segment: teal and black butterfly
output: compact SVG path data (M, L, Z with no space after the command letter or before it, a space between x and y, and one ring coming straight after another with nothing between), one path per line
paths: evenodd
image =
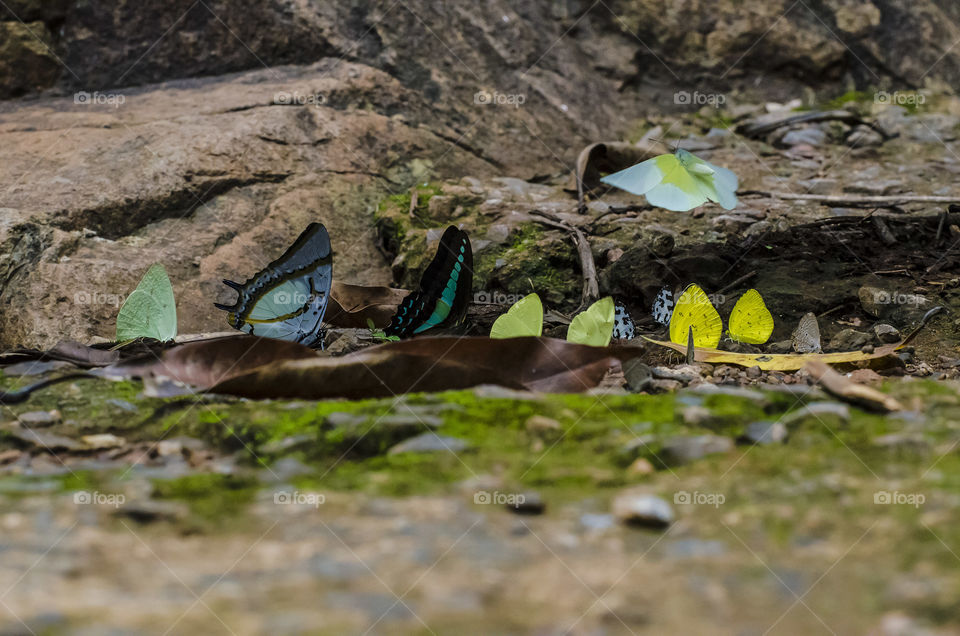
M253 335L292 341L309 346L322 345L324 334L322 323L327 306L332 282L332 257L330 240L326 228L321 223L311 223L285 253L242 285L234 281L224 280L225 284L238 292L238 300L231 306L214 303L217 308L229 312L228 323L235 328Z
M410 337L436 327L457 325L463 321L472 292L472 272L473 266L471 245L467 233L451 225L443 234L436 255L423 273L418 290L405 297L385 331L388 336Z

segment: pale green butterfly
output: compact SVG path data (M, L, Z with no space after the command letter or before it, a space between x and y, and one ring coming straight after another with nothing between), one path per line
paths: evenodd
M506 313L498 317L491 328L490 337L497 339L530 336L542 336L543 316L543 308L540 298L535 292L526 296L511 306Z
M575 343L596 346L608 346L612 337L615 319L615 305L612 297L606 297L594 303L586 310L574 317L568 329L567 340Z
M732 171L712 164L695 156L686 150L677 149L675 154L664 154L602 178L602 182L622 189L637 195L645 195L651 205L674 211L689 211L710 199L729 211L737 206L736 191L738 187L738 178Z
M154 264L145 274L133 292L126 298L117 315L116 328L116 340L120 342L129 341L143 337L166 341L172 340L177 335L177 321L175 301L172 287L165 269L162 264Z

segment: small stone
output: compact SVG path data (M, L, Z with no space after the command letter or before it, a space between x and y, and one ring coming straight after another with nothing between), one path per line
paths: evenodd
M770 344L768 347L769 352L778 354L789 353L793 352L793 344L791 340L783 340L785 341L780 341Z
M879 323L874 326L874 332L877 338L881 343L890 344L899 342L901 338L900 332L896 328L891 325L883 323Z
M629 389L634 392L640 392L646 390L650 385L652 378L652 371L649 366L636 358L627 361L623 366L623 372Z
M755 379L761 377L762 372L759 366L750 367L746 370L746 374L748 378Z
M389 455L411 452L437 452L439 451L456 453L467 449L470 445L465 441L458 438L447 436L441 436L431 432L422 434L408 439L390 448L388 452Z
M127 444L124 438L116 436L112 434L95 434L91 435L82 436L81 439L90 449L97 450L121 447Z
M832 350L839 351L857 351L870 342L870 335L866 333L847 328L842 330L831 339L829 346Z
M861 353L863 353L869 355L874 353L875 349L873 345L871 344L867 344L862 347L861 348Z
M670 525L674 519L674 513L668 502L659 497L642 492L632 491L626 491L617 495L613 501L612 508L614 516L625 525L659 528L664 528Z
M606 252L606 258L609 265L616 262L622 258L625 252L622 248L617 247L610 249Z
M612 528L616 520L615 516L610 514L584 513L580 518L580 524L585 530L593 532L599 532Z
M883 378L876 372L868 368L864 368L862 369L857 369L849 373L848 377L851 381L862 384L874 383L882 381Z
M849 406L836 402L814 402L783 416L780 420L789 428L807 419L811 419L818 424L826 417L839 419L842 424L849 422L850 416Z
M769 220L762 220L753 223L744 230L743 235L748 238L760 236L773 230L774 226Z
M651 462L644 458L640 457L633 461L627 469L627 473L633 475L649 475L655 473L656 469Z
M541 415L534 415L527 419L525 426L526 430L530 433L538 435L555 432L561 430L561 425L557 420Z
M663 379L652 379L648 388L655 390L665 392L673 392L682 387L681 383L675 380Z
M711 421L714 417L712 413L708 408L701 406L690 406L681 410L681 418L684 424L691 426L702 426Z
M48 411L33 411L20 414L17 418L24 426L45 426L54 424L60 422L62 418L61 413L55 409Z
M729 438L712 435L701 435L699 436L689 436L673 437L666 440L663 445L662 450L664 457L673 463L680 464L687 463L704 457L711 454L724 453L731 451L735 446Z
M827 140L827 134L822 130L815 127L806 127L787 131L780 140L781 147L789 147L802 145L816 147L824 144Z
M677 369L673 369L669 367L658 366L651 369L652 376L657 379L666 380L672 380L683 383L688 383L700 376L699 374Z
M739 440L744 443L763 445L778 443L782 443L786 441L788 434L786 426L782 422L778 422L759 421L750 423Z
M930 443L922 434L916 433L895 433L879 436L873 439L873 444L879 447L894 450L904 450L918 452L926 451L930 449Z

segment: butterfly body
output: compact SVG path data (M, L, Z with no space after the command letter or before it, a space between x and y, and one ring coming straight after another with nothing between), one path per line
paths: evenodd
M385 332L386 336L411 337L433 328L459 325L464 319L472 290L472 276L473 266L471 245L467 233L451 225L443 234L436 254L422 275L418 290L410 294L402 301Z
M292 341L311 346L322 344L324 333L322 326L332 283L332 253L328 232L322 224L312 222L285 253L243 284L227 280L222 282L239 293L236 303L230 306L214 303L217 308L228 312L228 323L237 329L253 335Z

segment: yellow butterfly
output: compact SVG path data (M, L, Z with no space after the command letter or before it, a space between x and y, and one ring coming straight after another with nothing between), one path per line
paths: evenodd
M532 293L512 305L506 313L498 317L491 328L490 337L496 339L530 336L542 336L543 318L543 307L541 301L536 293Z
M774 320L757 289L750 289L738 299L729 317L728 326L728 332L731 338L739 342L751 344L762 344L768 341L774 329Z
M689 284L680 296L675 305L669 326L670 338L672 342L686 346L688 342L688 331L692 328L695 347L716 348L720 341L723 329L721 317L703 290L697 284Z

